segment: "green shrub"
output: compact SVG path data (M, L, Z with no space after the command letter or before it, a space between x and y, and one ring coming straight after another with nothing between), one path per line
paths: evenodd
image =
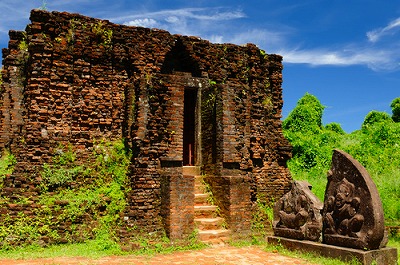
M392 118L394 122L400 122L400 97L393 100L390 106L392 109Z
M366 129L371 126L375 125L377 123L387 123L392 122L392 119L388 113L384 112L377 111L373 110L367 114L362 125L362 129Z
M52 164L44 163L41 176L45 184L45 189L49 188L52 189L60 187L66 187L70 183L77 178L78 175L82 175L86 172L84 166L78 165L75 164L76 156L72 149L72 146L69 146L65 151L61 146L58 150L57 153L53 158Z
M332 131L338 134L343 135L345 134L345 131L342 129L340 124L335 122L334 122L327 124L325 127L326 130Z
M310 94L306 93L298 102L296 106L290 113L288 116L283 122L282 126L285 131L298 132L302 132L319 133L322 128L322 116L324 107L316 97Z

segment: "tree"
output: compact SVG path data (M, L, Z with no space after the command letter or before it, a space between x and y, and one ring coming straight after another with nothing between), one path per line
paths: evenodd
M335 122L334 122L327 124L325 127L326 130L332 131L338 134L343 135L345 134L345 132L342 128L340 124Z
M392 119L388 113L374 110L372 111L370 111L366 116L362 125L362 129L366 129L378 123L387 122L392 122Z
M393 100L390 106L391 106L392 110L392 118L394 122L400 122L400 97L398 97Z
M322 128L322 116L324 108L325 108L316 97L308 93L306 93L298 102L296 106L290 113L286 119L284 120L282 125L284 130L295 132L308 132L319 133Z
M298 167L308 169L312 168L319 164L323 163L322 160L326 160L324 154L329 152L322 150L321 145L323 128L322 123L322 116L324 107L316 97L308 93L306 93L298 102L295 108L290 113L286 119L284 120L282 125L285 137L291 142L293 149L293 157Z

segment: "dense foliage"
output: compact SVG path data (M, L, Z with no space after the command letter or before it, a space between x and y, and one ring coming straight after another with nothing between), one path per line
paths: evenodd
M392 118L394 122L400 122L400 98L397 98L393 100L391 104L392 112L393 113Z
M93 149L93 156L90 163L82 163L76 159L76 155L72 147L60 147L58 153L54 156L52 164L44 164L42 174L41 194L35 203L42 206L34 209L35 217L28 215L21 211L16 220L8 215L3 218L0 227L0 249L8 249L15 245L23 245L27 243L33 245L37 244L41 245L45 239L64 243L69 242L84 241L92 238L100 250L120 249L113 240L118 223L120 212L125 208L125 199L124 190L126 175L131 155L127 151L122 141L112 142L98 142ZM15 159L10 153L4 153L0 159L0 180L12 172ZM70 188L77 178L88 179L83 187ZM55 228L70 224L64 235L60 235ZM21 198L14 204L25 205L32 198ZM92 218L90 231L81 220L88 218ZM0 208L8 203L8 198L0 197Z
M400 98L396 98L391 104L393 115L384 112L372 111L368 113L360 129L349 134L345 133L337 122L323 126L321 121L324 107L314 95L306 94L283 122L284 134L293 146L293 157L288 164L294 179L308 180L313 186L313 192L323 201L327 179L326 174L330 166L333 149L340 149L346 151L361 163L367 169L378 188L384 207L386 223L391 224L397 224L400 220L400 126L399 118L400 112Z

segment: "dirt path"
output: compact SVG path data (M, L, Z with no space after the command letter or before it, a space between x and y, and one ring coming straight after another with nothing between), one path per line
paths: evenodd
M229 246L223 246L196 251L174 252L176 253L151 256L113 256L96 259L92 259L79 257L61 257L44 259L24 260L0 260L0 265L42 265L46 264L59 265L126 265L158 265L179 264L186 265L190 264L197 265L246 265L269 265L292 264L296 265L305 264L312 264L300 259L286 257L276 253L266 252L255 246L238 248Z

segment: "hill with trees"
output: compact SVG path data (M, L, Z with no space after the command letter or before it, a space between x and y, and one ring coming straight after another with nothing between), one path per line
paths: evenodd
M288 166L294 179L301 180L308 180L313 186L313 192L323 201L327 180L326 176L330 166L333 149L340 149L350 154L362 164L368 171L376 184L383 203L386 224L398 225L400 221L400 98L394 99L391 104L392 114L373 110L367 114L360 129L351 133L346 133L338 123L322 124L324 107L316 97L307 93L298 101L296 106L283 122L284 134L293 146L293 158L289 161Z

